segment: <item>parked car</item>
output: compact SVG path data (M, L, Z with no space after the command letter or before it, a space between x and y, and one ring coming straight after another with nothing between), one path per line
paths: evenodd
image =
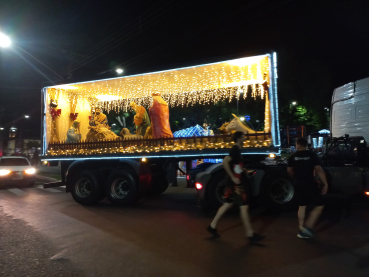
M24 157L12 156L7 156L3 157L0 157L0 185L12 184L33 185L35 184L35 178L36 168L32 167L28 159Z

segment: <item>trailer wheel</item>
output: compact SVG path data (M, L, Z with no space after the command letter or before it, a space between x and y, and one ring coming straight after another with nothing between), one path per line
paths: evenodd
M97 174L92 171L85 170L78 173L72 178L71 185L71 191L73 199L78 203L84 205L89 205L94 204L99 201L103 192L103 188L99 181Z
M268 208L273 211L278 211L276 212L291 210L297 208L295 191L291 180L289 177L281 175L275 175L277 176L272 176L265 179L262 184L262 201L264 205Z
M207 201L210 207L214 209L216 209L220 207L224 202L223 197L224 191L226 187L226 183L225 179L226 173L223 171L221 171L217 173L210 179L209 186L207 189Z
M116 171L111 173L107 179L105 188L106 195L108 199L112 204L119 205L129 205L135 202L138 198L138 189L136 181L130 173L126 171Z

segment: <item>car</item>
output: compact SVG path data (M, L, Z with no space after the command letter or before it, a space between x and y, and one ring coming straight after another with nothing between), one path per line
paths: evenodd
M215 163L200 163L195 167L190 170L187 175L187 181L188 179L190 183L190 187L195 187L195 183L196 175L201 172L205 171L208 167L212 166Z
M15 156L5 156L0 158L0 186L10 184L34 185L35 181L36 169L32 167L28 159L23 157Z

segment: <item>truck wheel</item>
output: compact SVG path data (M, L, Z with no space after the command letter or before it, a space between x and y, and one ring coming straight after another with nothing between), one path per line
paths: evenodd
M98 202L103 192L103 188L99 181L97 174L92 171L85 170L76 174L72 179L71 184L71 192L74 199L77 203L84 205L90 205Z
M286 176L277 175L264 179L262 186L262 201L264 205L268 208L273 211L278 211L276 212L291 210L295 209L297 207L296 200L296 196L294 188L291 180Z
M210 179L209 186L207 189L207 197L206 197L210 207L213 209L216 209L220 207L224 202L223 197L224 191L226 187L225 174L227 174L223 171L221 171L217 173Z
M135 180L132 175L128 172L124 171L116 171L111 173L107 179L105 189L106 195L108 199L112 204L119 205L128 205L134 203L138 198L138 188Z

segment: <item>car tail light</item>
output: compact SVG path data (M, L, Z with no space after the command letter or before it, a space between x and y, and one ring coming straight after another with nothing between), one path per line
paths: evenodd
M188 181L190 178L190 176L188 175L186 177Z
M11 171L9 170L0 170L0 176L4 176L9 174Z
M369 196L369 191L368 191L364 193L367 194L365 195Z
M202 189L202 184L198 183L195 184L196 188L197 189L199 190Z
M34 174L36 172L35 168L31 168L24 171L28 174Z

